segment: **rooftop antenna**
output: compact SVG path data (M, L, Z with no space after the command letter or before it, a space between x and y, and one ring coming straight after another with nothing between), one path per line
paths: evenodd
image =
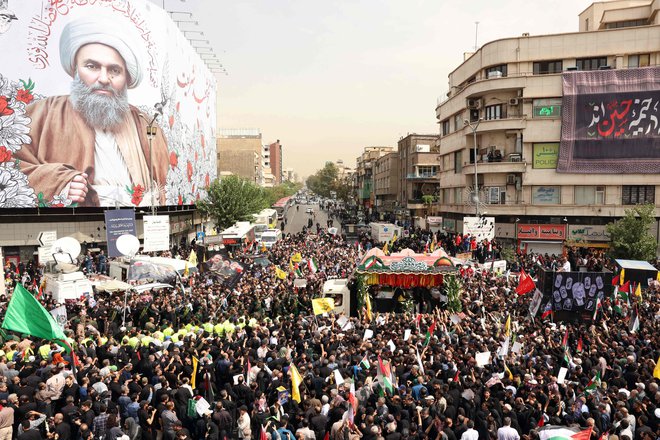
M478 48L478 29L479 21L475 21L475 39L474 52L476 52Z

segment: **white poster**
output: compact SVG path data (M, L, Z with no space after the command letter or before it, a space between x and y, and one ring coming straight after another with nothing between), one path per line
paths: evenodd
M170 227L169 216L165 215L158 215L156 216L146 215L143 217L144 233L144 252L162 251L170 249L169 236L170 238Z
M66 326L67 322L67 314L66 307L63 305L51 310L50 313L61 328L64 330Z
M487 365L491 363L491 351L487 351L485 352L476 353L475 358L478 367L479 366L483 366Z
M469 234L476 237L478 242L485 239L492 240L495 236L495 224L494 217L480 217L463 217L463 234Z

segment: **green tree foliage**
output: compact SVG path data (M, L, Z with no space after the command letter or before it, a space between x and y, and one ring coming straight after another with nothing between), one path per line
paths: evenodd
M229 176L222 179L213 181L208 190L208 199L197 202L197 208L213 220L218 230L224 230L239 221L253 221L252 215L270 206L267 199L264 189L252 183L237 176Z
M269 206L271 206L275 203L281 198L291 196L301 189L302 185L299 183L288 182L288 181L276 186L269 188L264 188L265 196Z
M607 231L611 238L610 253L613 258L651 261L656 258L657 244L655 239L649 230L655 221L655 206L652 204L638 205L625 211L625 217L607 225Z
M335 164L331 162L326 162L325 166L314 174L308 177L306 183L308 188L313 192L324 197L330 197L332 192L336 193L337 198L344 201L348 201L352 192L352 185L349 179L340 177L338 170Z
M444 278L446 292L448 298L448 302L447 306L449 311L453 313L457 313L462 311L462 304L461 300L462 292L462 286L460 281L457 276L453 275L446 275Z

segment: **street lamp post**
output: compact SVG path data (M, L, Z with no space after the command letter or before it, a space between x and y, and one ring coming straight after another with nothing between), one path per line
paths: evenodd
M477 158L478 154L477 143L477 129L482 119L483 118L479 118L476 122L472 122L468 120L464 120L464 126L468 127L472 130L473 138L474 160L474 189L473 200L475 204L475 213L478 218L480 216L479 205L479 192L478 181Z
M155 137L157 132L157 128L155 125L156 120L160 114L156 112L150 122L144 115L140 113L139 116L144 119L147 123L147 137L149 145L149 191L151 195L151 214L155 216L155 211L154 190L153 167L153 155L152 142Z

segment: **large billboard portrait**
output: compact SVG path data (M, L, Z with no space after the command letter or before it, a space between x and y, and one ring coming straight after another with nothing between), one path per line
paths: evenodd
M0 0L0 50L4 60L0 67L0 207L137 206L191 204L206 195L205 190L216 176L215 131L216 82L212 74L166 12L145 0L42 0L38 1Z
M562 132L557 171L571 173L660 173L660 67L645 68L621 69L563 73Z

